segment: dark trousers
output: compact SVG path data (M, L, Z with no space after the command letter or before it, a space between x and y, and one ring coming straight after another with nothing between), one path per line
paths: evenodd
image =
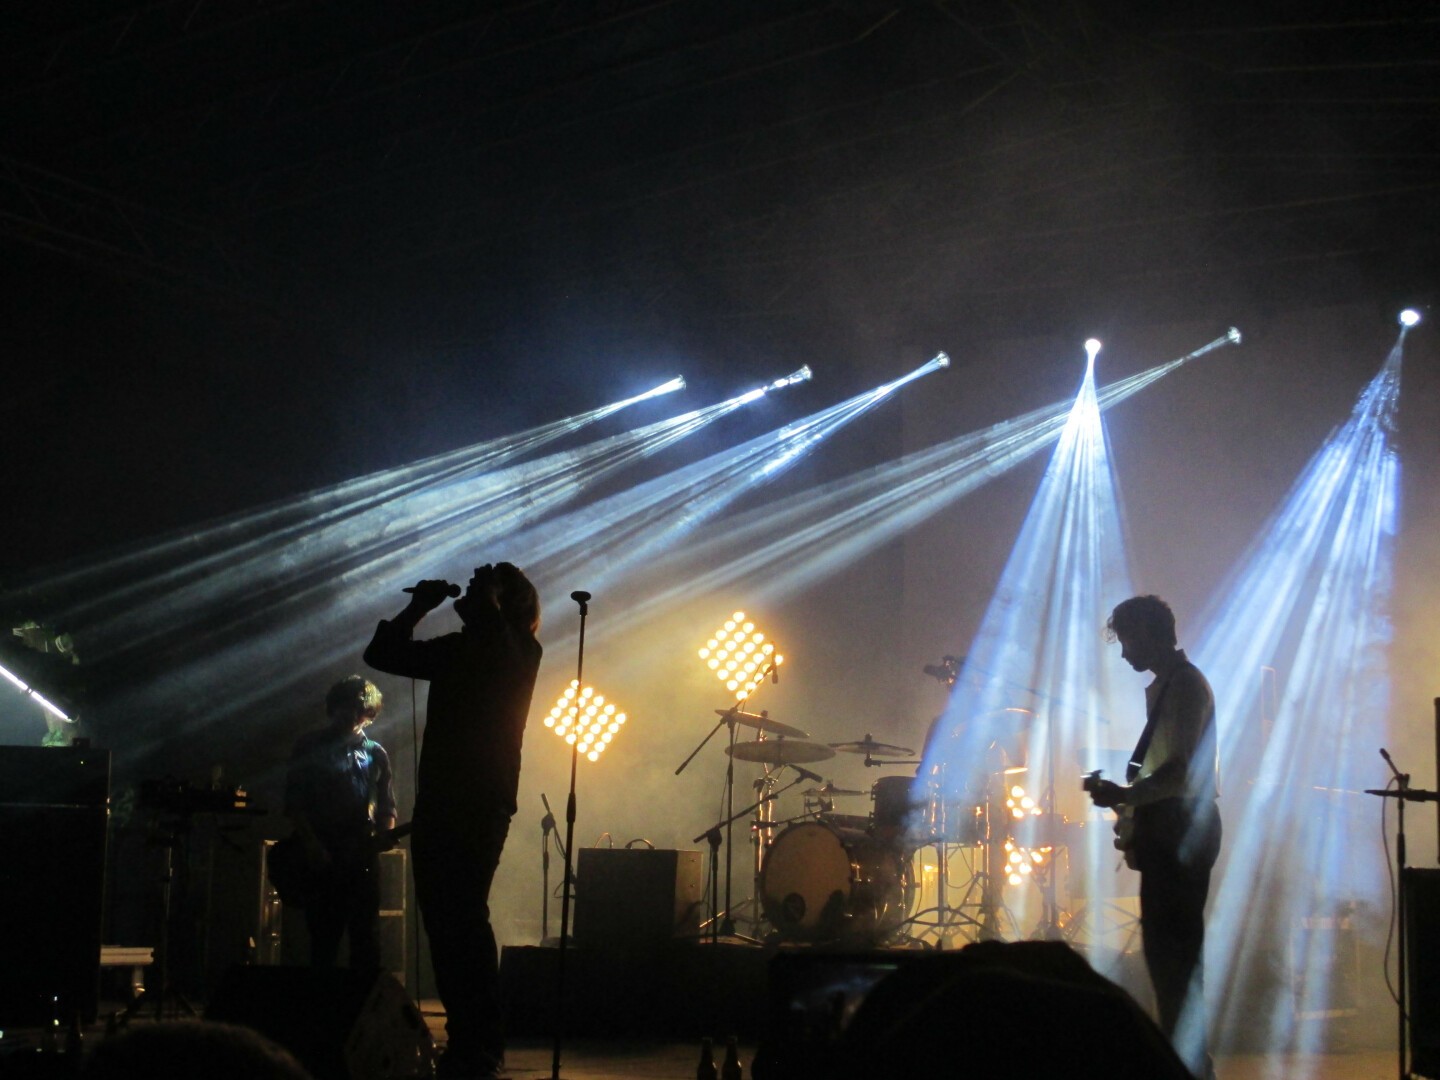
M304 909L310 940L311 967L329 968L337 965L341 937L349 933L349 967L355 970L379 970L381 961L379 923L379 872L377 856L361 854L351 858L337 860L317 874L314 889Z
M1137 852L1141 874L1140 894L1143 952L1156 999L1159 1024L1181 1057L1197 1076L1210 1072L1203 976L1204 916L1212 868L1218 854L1221 838L1220 820L1212 805L1192 813L1173 800L1140 809L1136 823Z
M480 815L427 813L423 818L417 807L411 845L417 901L429 941L437 991L446 1012L447 1053L456 1059L491 1067L503 1059L504 1035L499 986L498 948L490 921L489 894L508 831L509 819L503 812Z

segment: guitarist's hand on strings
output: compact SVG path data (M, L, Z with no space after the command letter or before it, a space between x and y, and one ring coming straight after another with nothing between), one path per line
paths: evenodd
M1097 777L1085 783L1085 789L1089 794L1092 801L1098 808L1112 809L1126 802L1128 797L1129 789L1112 781L1101 779Z

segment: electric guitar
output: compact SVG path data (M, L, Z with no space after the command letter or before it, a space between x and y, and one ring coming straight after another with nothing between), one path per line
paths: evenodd
M1131 869L1138 869L1135 862L1134 846L1136 823L1133 807L1127 803L1122 803L1112 808L1117 817L1112 826L1114 834L1113 846L1122 853L1126 866ZM1103 782L1101 769L1086 774L1082 782L1082 790L1089 794L1093 794L1101 789Z
M266 856L266 873L284 903L303 908L305 899L313 887L314 873L298 833L272 844ZM369 839L370 850L377 853L390 849L395 842L410 834L413 828L413 822L408 822L377 834Z

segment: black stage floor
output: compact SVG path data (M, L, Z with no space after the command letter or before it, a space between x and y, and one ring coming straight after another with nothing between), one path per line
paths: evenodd
M578 1080L630 1077L685 1080L696 1075L702 1038L713 1039L718 1061L728 1036L737 1037L747 1079L758 1054L771 1063L763 1080L805 1080L826 1075L824 1064L840 1042L833 1016L862 1003L879 980L896 971L927 977L960 959L957 952L910 949L853 951L792 947L769 948L724 940L718 944L684 943L657 950L597 950L572 947L566 950L560 1076ZM1383 1080L1396 1075L1395 1031L1388 1017L1380 1017L1358 1039L1352 1025L1332 1024L1323 1043L1333 1052L1305 1054L1246 1046L1218 1046L1217 1071L1222 1080ZM541 1080L552 1075L557 1032L558 949L551 947L506 947L501 958L510 1037L506 1074L519 1080ZM265 988L285 990L292 975L295 1006L289 1010L298 1041L343 1038L328 1032L312 974L302 969L240 969L253 996L274 998ZM0 1073L19 1078L73 1075L74 1056L53 1055L45 1068L35 1059L46 1033L22 1029L0 1033ZM945 1016L943 1025L958 1075L962 1075L975 1033L965 1034L964 1018ZM444 1015L438 1001L425 998L418 1012L439 1046L444 1044ZM104 1020L121 1006L102 1001L98 1020L84 1031L87 1048L107 1038ZM145 1009L129 1022L133 1026L154 1023L154 1010ZM1037 1035L1057 1029L1057 1018L1038 1018ZM394 993L413 1017L414 1009L396 983ZM1015 1075L1024 1075L1022 1046Z

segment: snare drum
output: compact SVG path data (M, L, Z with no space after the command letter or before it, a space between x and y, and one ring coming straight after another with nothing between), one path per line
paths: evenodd
M985 835L985 807L963 800L947 800L938 788L931 788L919 815L913 831L918 833L918 844L942 843L971 846L983 844Z
M768 852L759 883L764 914L782 937L808 942L837 940L880 942L895 933L906 918L915 895L910 865L898 852L863 832L835 827L824 822L804 822L790 826L775 839Z

